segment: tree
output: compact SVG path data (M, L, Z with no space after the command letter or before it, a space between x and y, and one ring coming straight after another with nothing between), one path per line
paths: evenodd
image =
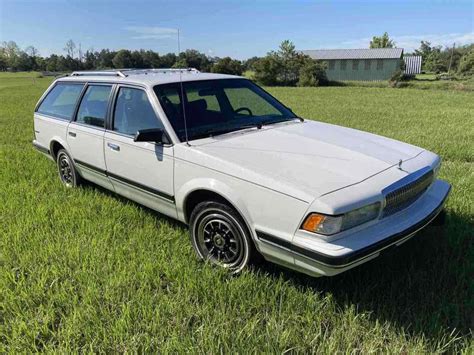
M138 51L135 51L131 52L131 64L129 67L141 69L142 68L149 68L149 66L145 66L144 63L143 56L142 58L142 53ZM125 68L127 67L122 67Z
M218 61L212 65L211 71L214 73L218 73L236 75L241 75L243 71L243 67L241 62L239 60L235 60L229 57L224 57L224 58L217 60Z
M68 56L73 57L74 57L75 50L76 46L73 40L71 39L67 41L65 45L64 50L67 54Z
M31 57L25 52L20 52L15 63L15 68L16 70L25 71L30 71L34 69L36 69L36 64L33 57Z
M30 68L29 70L36 70L39 68L38 61L40 57L39 58L39 53L37 49L33 46L28 46L25 50L24 52L29 56Z
M133 59L132 54L129 50L121 49L115 55L112 60L113 66L113 67L118 69L123 68L129 68L133 67Z
M25 50L25 51L28 55L32 57L36 57L39 56L39 51L33 46L28 46Z
M177 59L176 55L173 53L169 53L160 57L160 61L159 68L169 68L173 67Z
M3 55L5 62L6 60L6 66L15 70L17 69L17 64L19 55L21 51L18 45L13 41L9 41L7 42L3 42L1 47L2 57Z
M5 71L7 68L7 62L4 56L0 54L0 71Z
M83 64L84 69L89 70L94 69L97 65L97 58L96 53L95 53L91 50L87 50L84 55L84 59Z
M58 57L57 55L53 54L51 56L46 59L46 70L49 71L53 72L58 71L57 67Z
M441 56L441 48L437 48L431 52L426 59L425 64L425 66L426 70L431 72L438 73L445 72L447 71L447 67L446 62L444 62Z
M146 50L140 50L140 53L142 57L143 65L144 68L159 68L161 64L160 58L159 54L153 51L149 50L145 51Z
M255 80L264 85L278 85L278 78L283 66L282 62L275 53L271 52L264 57L260 59L254 63L255 73Z
M254 65L260 58L255 56L244 61L243 64L244 70L255 70Z
M272 51L268 53L266 57L260 59L253 64L255 71L254 78L263 85L277 85L294 86L298 84L303 86L310 85L320 85L327 81L324 73L325 69L322 63L315 61L308 56L296 51L294 44L290 40L285 40L280 45L278 51Z
M57 57L56 66L56 71L64 72L69 70L68 65L68 63L65 57L61 55Z
M117 53L118 52L112 51L108 49L102 49L100 52L96 53L96 55L98 63L97 63L95 68L98 69L105 69L112 68L114 67L113 60Z
M208 58L205 54L193 49L189 49L184 52L179 53L178 59L179 63L176 63L172 66L177 67L191 67L203 71L210 71L211 64L212 64Z
M416 49L414 53L415 55L423 57L422 58L422 69L426 69L427 62L427 58L432 54L433 49L430 42L426 41L421 41L419 49Z
M390 39L388 34L386 31L382 36L378 37L379 36L374 36L370 42L369 48L394 48L396 44L393 40Z
M318 86L323 85L327 83L327 79L325 71L326 68L324 63L314 60L310 58L305 59L304 64L300 69L299 74L298 86Z
M461 59L459 64L458 73L462 75L474 75L474 49L473 47L470 51L463 55Z
M282 69L279 75L278 80L281 85L294 86L298 81L299 74L300 70L304 63L306 56L297 52L295 46L290 40L285 40L280 44L278 52L277 51L276 55L281 61L282 65Z
M170 67L173 68L186 68L190 67L185 58L180 58Z

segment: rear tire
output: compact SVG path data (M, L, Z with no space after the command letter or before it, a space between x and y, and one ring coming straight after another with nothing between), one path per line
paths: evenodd
M78 174L73 161L65 149L60 149L57 154L57 158L56 159L60 181L64 184L63 185L69 188L77 187L80 184L81 180L80 176Z
M191 213L190 220L190 237L192 245L198 257L203 260L207 261L227 269L233 274L241 272L254 258L257 252L254 245L247 227L243 219L234 209L220 202L206 201L198 204Z

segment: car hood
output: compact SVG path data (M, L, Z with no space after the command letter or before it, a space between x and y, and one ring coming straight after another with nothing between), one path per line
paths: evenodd
M414 157L421 153L423 149L391 139L349 128L307 120L303 122L291 122L236 132L199 141L192 146L195 156L189 158L195 162L210 168L289 195L309 202L317 197L362 181L399 163Z

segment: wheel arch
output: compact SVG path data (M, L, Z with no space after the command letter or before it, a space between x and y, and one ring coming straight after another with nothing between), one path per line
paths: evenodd
M67 151L68 151L66 142L61 139L62 138L57 137L53 137L50 142L50 153L54 160L56 160L57 156L57 153L61 148L66 150Z
M199 179L197 180L193 180L183 185L175 197L178 216L179 219L186 223L188 223L193 208L200 202L209 200L213 200L223 202L227 204L238 212L246 224L252 236L253 236L253 221L247 208L237 193L227 185L214 179Z

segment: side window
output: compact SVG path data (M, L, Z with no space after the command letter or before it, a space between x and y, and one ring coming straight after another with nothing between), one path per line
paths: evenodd
M146 92L140 89L120 87L115 105L113 130L117 132L129 135L134 135L138 130L156 128L164 128L161 122L157 117L148 99Z
M183 122L182 111L182 104L180 94L180 88L177 86L160 86L155 89L160 102L163 109L164 110L169 122L175 127L181 127Z
M341 60L340 63L340 69L342 70L346 70L347 61L345 60Z
M39 113L69 120L71 119L79 96L83 88L83 84L71 84L59 83L50 91L40 105L37 111Z
M365 61L365 70L370 70L371 66L371 61L372 60L368 59L366 60Z
M77 115L76 122L103 128L105 125L105 119L111 90L111 86L99 85L89 85L81 102Z
M383 60L379 59L377 61L377 70L382 70L383 68L383 62L384 64Z

